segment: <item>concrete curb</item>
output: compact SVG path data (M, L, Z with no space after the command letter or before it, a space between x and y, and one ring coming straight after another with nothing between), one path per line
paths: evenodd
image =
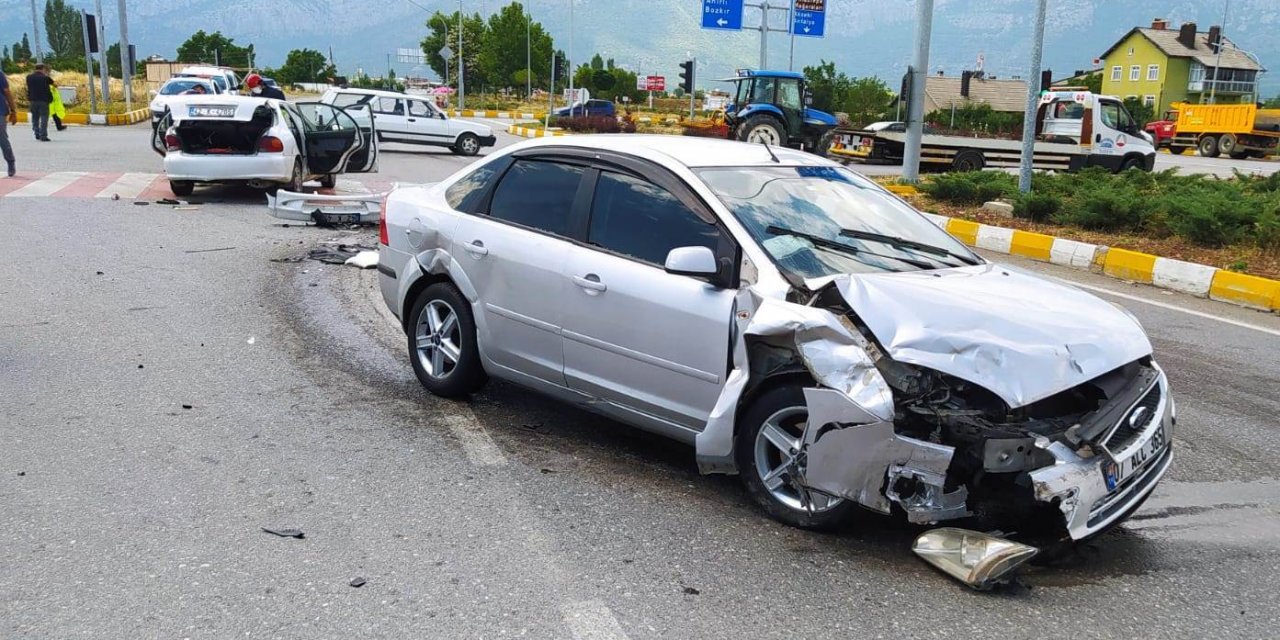
M529 113L489 110L460 110L455 109L448 112L454 117L479 117L492 118L515 119L541 119L545 117L546 113Z
M550 130L535 128L519 127L511 124L507 129L508 133L514 135L527 138L550 137L561 136L568 135L563 131Z
M1075 241L1032 232L993 226L946 216L925 213L929 219L965 244L1004 254L1016 255L1040 261L1099 272L1114 278L1141 283L1242 306L1269 311L1280 311L1280 281L1248 275L1207 266L1138 252Z
M135 124L150 119L150 112L146 107L119 114L68 114L63 120L64 124L95 125L117 126ZM29 122L29 111L19 110L17 114L19 123Z

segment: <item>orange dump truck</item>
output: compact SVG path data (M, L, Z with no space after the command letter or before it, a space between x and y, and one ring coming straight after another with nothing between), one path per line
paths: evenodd
M1170 143L1172 153L1181 153L1187 149L1196 148L1202 156L1215 157L1224 154L1237 159L1251 156L1260 158L1277 152L1280 147L1280 109L1259 109L1255 104L1200 104L1176 103L1172 107L1177 111L1176 131Z

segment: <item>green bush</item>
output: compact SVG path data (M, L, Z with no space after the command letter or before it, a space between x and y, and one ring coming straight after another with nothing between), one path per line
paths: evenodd
M936 176L929 181L921 185L921 189L933 199L960 205L979 205L985 202L1012 195L1017 192L1017 182L1015 177L1004 172L990 171L979 171L975 172L949 173Z
M1072 224L1086 229L1108 231L1137 229L1150 212L1150 202L1133 190L1112 186L1077 196L1071 206L1059 212L1053 219L1061 223Z
M1062 208L1062 198L1051 192L1038 192L1033 190L1031 193L1021 194L1014 200L1014 216L1039 222L1048 220Z

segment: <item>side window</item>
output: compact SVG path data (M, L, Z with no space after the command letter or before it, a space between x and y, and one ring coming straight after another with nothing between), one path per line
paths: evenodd
M1119 104L1115 102L1107 101L1101 103L1101 119L1103 124L1112 128L1117 128L1120 122L1120 114Z
M384 97L379 97L373 101L374 109L376 113L392 115L404 115L404 108L402 103L399 99Z
M571 217L572 207L584 168L548 161L522 159L515 162L504 176L495 189L489 213L492 217L566 237L571 236Z
M416 117L432 117L433 114L430 108L425 102L417 100L412 100L407 102L409 103L409 115Z
M453 184L446 190L445 197L450 207L457 211L469 213L481 213L479 208L487 188L506 165L499 160L485 165L477 169Z
M336 93L332 101L333 106L346 107L359 103L364 96L358 94L342 93Z
M671 193L642 179L609 172L602 172L597 182L592 208L588 240L590 244L662 267L671 249L688 246L704 246L715 252L719 250L721 233L719 228L700 219Z
M783 81L778 84L778 104L788 108L797 109L801 109L801 98L799 88L799 83L795 81Z

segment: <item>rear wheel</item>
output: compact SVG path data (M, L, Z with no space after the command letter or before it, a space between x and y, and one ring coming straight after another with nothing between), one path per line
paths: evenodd
M409 318L407 337L412 366L421 384L433 394L444 397L465 396L479 390L485 382L485 375L479 354L474 321L470 307L465 298L450 284L441 282L428 286L414 302Z
M852 502L799 486L790 480L791 467L799 450L808 415L803 392L799 385L789 385L775 388L759 396L742 416L737 435L735 455L740 476L749 494L770 516L788 525L809 529L824 529L833 527L846 520L857 506Z
M335 187L337 178L335 174L327 174L320 177L319 182L322 188L331 189Z
M1177 155L1181 155L1185 153L1190 147L1175 145L1171 145L1168 147L1171 154Z
M170 180L170 188L174 195L179 196L188 196L192 194L194 189L194 181L176 180Z
M1228 133L1221 136L1218 141L1218 149L1221 154L1226 154L1233 157L1238 150L1238 141L1234 135Z
M787 135L781 123L774 117L763 114L758 114L748 118L738 129L738 140L751 143L761 143L781 147L787 145Z
M1230 152L1229 155L1232 159L1243 159L1247 158L1251 155L1249 151L1236 149L1238 150Z
M970 149L966 149L958 152L953 159L952 164L952 170L960 172L974 171L978 171L983 169L985 165L985 156L979 151Z
M452 149L456 154L466 156L473 156L477 154L480 147L479 140L474 134L468 133L463 133L457 139Z
M1200 139L1198 146L1199 155L1206 157L1218 157L1220 153L1219 145L1217 137L1211 135L1207 135Z

